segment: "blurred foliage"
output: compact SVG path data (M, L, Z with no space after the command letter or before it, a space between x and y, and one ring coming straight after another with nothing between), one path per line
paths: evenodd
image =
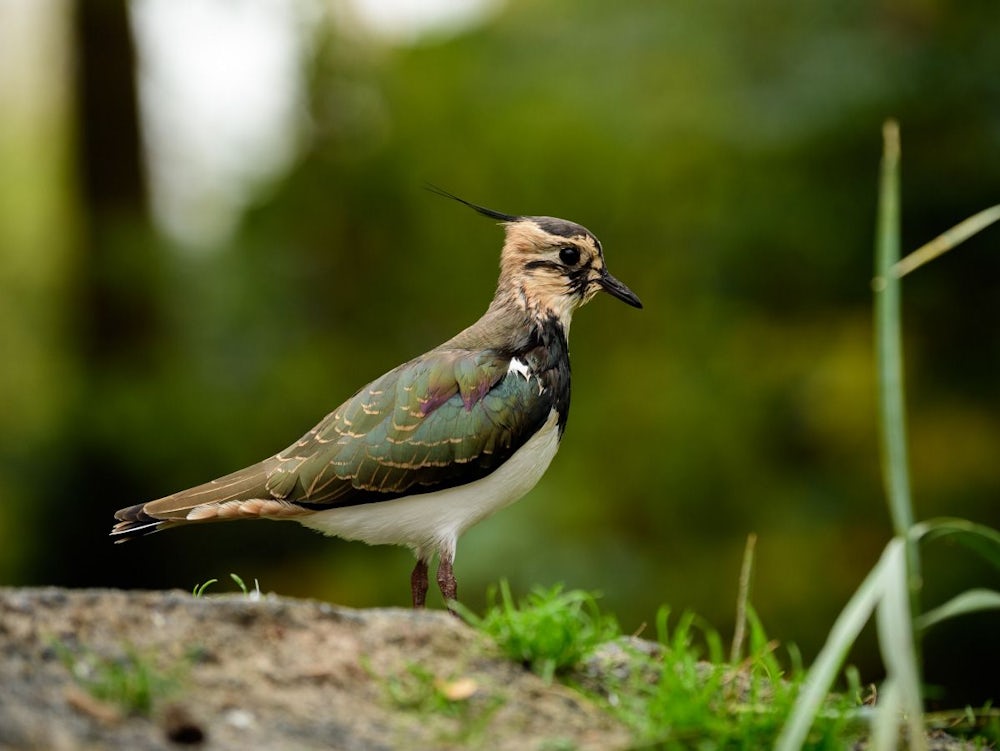
M912 249L1000 196L1000 5L932 0L621 3L512 0L478 28L397 48L367 37L331 13L301 62L310 91L295 164L262 192L226 245L195 253L174 247L149 225L144 196L115 193L102 202L88 173L94 115L72 66L47 66L31 98L4 84L0 136L0 329L5 356L0 417L0 582L184 588L234 568L260 580L264 589L364 606L408 602L409 553L323 539L294 525L238 524L186 529L123 546L107 543L112 511L242 467L287 445L363 383L445 339L480 315L492 295L501 233L487 221L421 190L425 180L502 211L560 216L583 222L602 239L610 269L644 299L641 313L602 297L577 315L572 336L575 402L561 453L535 492L462 538L457 563L463 602L479 610L489 582L506 576L517 593L537 584L601 590L627 632L652 619L660 603L696 610L724 630L732 623L741 549L748 531L760 535L754 604L776 635L814 654L829 624L890 536L877 467L869 287L879 129L885 115L898 116L904 132L904 247ZM951 514L999 526L1000 344L990 333L997 320L998 234L988 231L904 284L912 452L918 517ZM962 665L976 663L988 677L1000 671L995 617L976 616L929 643L927 677L968 702L991 698ZM926 563L928 601L990 575L951 550ZM47 38L52 55L97 55L66 32ZM40 86L56 105L31 111ZM99 68L133 75L129 61Z

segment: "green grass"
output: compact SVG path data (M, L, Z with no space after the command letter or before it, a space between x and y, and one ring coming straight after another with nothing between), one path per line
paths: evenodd
M662 749L666 751L774 748L784 737L782 731L810 684L795 647L780 648L768 635L750 604L744 602L747 656L735 662L726 658L721 636L695 614L684 613L674 618L665 606L657 613L657 650L653 652L622 636L612 617L599 611L596 595L584 592L537 588L516 603L506 582L501 582L497 598L481 618L464 612L466 618L493 638L504 653L548 680L559 680L589 696L630 730L635 748ZM871 735L871 723L883 711L874 700L885 701L873 684L864 685L856 670L848 666L842 673L844 691L822 695L799 747L813 751L832 751L846 748ZM461 705L447 700L433 675L414 665L404 675L393 677L388 689L396 707L454 717ZM1000 740L1000 713L988 706L936 713L927 717L925 727L971 737L977 749Z
M165 671L158 667L154 656L141 653L130 647L120 656L114 658L102 656L86 648L73 648L61 642L54 642L53 647L60 660L70 672L76 682L91 695L100 700L115 705L126 713L145 716L150 715L155 703L177 691L181 685L184 665Z
M657 614L657 651L651 654L623 637L613 617L598 610L597 596L585 592L538 588L516 603L506 582L500 582L499 595L481 618L464 614L472 623L492 637L507 656L524 664L546 680L559 679L589 695L630 730L638 747L668 749L755 749L772 747L797 695L804 674L794 650L788 651L789 670L782 666L775 653L776 645L768 638L752 607L746 606L748 655L734 666L725 659L722 638L699 617L687 612L674 619L666 607ZM843 749L846 741L857 739L864 732L857 713L861 691L855 678L853 690L828 700L805 747L813 749ZM599 649L611 643L619 645L602 661Z
M246 598L254 601L258 600L262 597L258 580L254 579L254 589L250 590L241 577L234 573L230 573L229 576ZM192 590L192 595L198 598L206 596L207 590L219 581L213 578L201 583L195 585Z
M496 589L487 594L490 605L484 617L480 618L460 606L462 617L493 638L509 658L522 663L549 681L557 674L573 667L596 646L618 636L620 632L615 618L599 611L595 595L580 591L563 592L559 585L549 589L535 588L520 605L515 604L507 581L500 581L498 602Z

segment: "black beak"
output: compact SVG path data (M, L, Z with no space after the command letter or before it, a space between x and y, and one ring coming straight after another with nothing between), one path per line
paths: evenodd
M615 277L605 272L598 280L598 284L607 292L616 298L631 306L641 309L643 306L638 297L625 285Z

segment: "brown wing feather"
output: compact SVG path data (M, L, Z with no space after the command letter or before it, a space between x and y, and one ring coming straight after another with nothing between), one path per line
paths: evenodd
M238 510L243 502L259 499L271 499L266 487L267 479L263 463L259 463L214 480L149 502L128 507L115 512L115 518L119 520L110 533L121 541L189 521L188 516L194 509L205 506ZM250 505L240 516L259 516L263 510L258 504L259 513L250 513ZM214 518L236 518L237 514L219 513Z

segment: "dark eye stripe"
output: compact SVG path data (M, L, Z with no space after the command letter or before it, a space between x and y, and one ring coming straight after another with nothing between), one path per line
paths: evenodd
M525 265L525 269L546 268L560 272L564 270L560 265L552 261L551 260L540 260L528 261Z

